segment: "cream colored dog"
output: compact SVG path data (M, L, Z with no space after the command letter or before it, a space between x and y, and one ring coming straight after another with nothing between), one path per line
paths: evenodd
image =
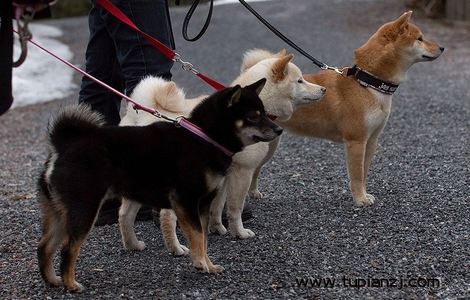
M293 58L292 54L286 55L284 51L274 54L264 50L252 50L245 54L241 74L232 84L248 85L262 78L266 78L267 82L259 95L264 104L266 111L281 121L287 121L291 116L297 107L313 102L321 98L325 92L325 88L305 81L299 68L290 62ZM270 143L262 142L248 147L233 157L233 162L224 182L211 206L211 211L209 228L211 232L222 234L227 232L221 221L221 217L224 206L227 201L227 213L229 220L229 230L233 236L243 239L255 236L252 231L243 227L241 216L245 199L249 190L254 197L262 197L256 185L251 185L252 177L258 177L261 166L271 157L279 142L278 139ZM206 97L202 96L192 99L186 99L183 91L172 82L165 81L159 78L149 77L141 82L135 89L132 96L135 100L159 110L164 114L175 117L182 115L187 116L196 105ZM120 229L122 233L124 246L128 249L137 250L142 250L145 246L144 242L138 241L133 228L135 217L140 207L137 203L124 199L119 216ZM172 210L161 210L160 215L161 227L167 249L174 255L183 255L188 253L188 249L179 243L176 234L176 216ZM157 121L154 117L144 113L137 114L129 104L126 116L122 120L121 125L145 125Z

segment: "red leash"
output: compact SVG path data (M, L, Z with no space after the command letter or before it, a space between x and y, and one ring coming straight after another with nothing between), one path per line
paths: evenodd
M97 0L96 2L100 5L106 10L113 15L118 19L141 34L156 48L168 58L176 62L181 64L183 69L187 71L191 72L207 83L217 90L225 89L225 86L217 81L201 73L190 63L182 60L180 55L168 47L164 44L145 32L139 28L118 8L108 0ZM267 112L268 117L272 120L274 120L278 117Z
M225 89L225 86L217 81L197 71L191 63L183 61L180 55L164 44L150 35L143 31L139 28L117 7L108 0L97 0L96 2L100 5L106 10L118 19L141 34L149 42L163 54L169 59L181 64L184 70L191 72L197 76L217 90Z
M207 142L211 144L220 150L226 155L230 157L235 154L203 132L201 128L194 124L189 121L183 117L173 118L166 116L162 114L157 110L153 108L140 104L131 98L91 75L44 47L29 38L28 41L34 45L78 72L94 81L114 93L120 96L129 102L133 103L135 109L143 110L155 116L155 117L164 119L169 121L176 125L178 125L199 137ZM14 30L17 34L19 33Z
M107 89L123 98L128 101L134 104L134 108L145 111L149 113L158 117L163 117L160 112L155 109L140 104L128 96L124 94L105 83L99 80L93 76L76 66L44 47L34 41L29 37L28 41L40 49L72 68L78 72L94 81ZM12 30L16 33L19 34L16 30Z

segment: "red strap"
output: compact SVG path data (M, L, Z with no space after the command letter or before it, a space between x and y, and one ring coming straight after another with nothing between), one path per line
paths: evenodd
M198 72L196 75L197 76L210 85L215 89L218 90L224 89L225 87L224 85L213 79L208 77L203 74Z
M132 28L144 36L148 42L149 42L163 54L172 61L175 58L176 54L174 51L161 42L145 32L139 29L123 12L108 0L97 0L96 2L100 5L106 10L113 15L118 19ZM202 74L198 72L196 75L214 88L218 90L225 88L225 86L217 81Z

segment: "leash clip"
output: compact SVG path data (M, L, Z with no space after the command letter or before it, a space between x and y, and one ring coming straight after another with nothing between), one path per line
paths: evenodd
M346 77L345 71L346 73L347 71L347 67L344 68L332 67L325 64L325 65L322 66L321 69L326 70L332 70L336 72L336 73L345 77Z
M192 63L184 61L178 53L176 53L173 59L174 62L181 64L182 69L186 71L191 72L196 75L200 72L194 67L194 66Z

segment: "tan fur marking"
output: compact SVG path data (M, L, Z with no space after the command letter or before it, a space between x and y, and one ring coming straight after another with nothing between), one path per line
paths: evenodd
M279 57L283 57L286 56L286 49L282 48L276 55Z
M43 234L39 243L38 248L43 249L44 253L44 257L39 257L39 263L41 270L45 277L45 281L50 284L56 286L60 285L62 283L60 277L56 275L53 265L53 259L56 252L62 243L65 235L63 224L58 223L55 214L48 206L43 205Z
M70 241L70 250L69 263L63 275L63 281L64 285L69 291L76 292L80 292L83 290L83 286L75 280L75 268L81 245L83 243L83 239L76 241Z
M293 54L289 54L285 56L281 58L280 58L273 64L271 74L275 82L280 81L282 81L287 75L287 67L289 62L293 59L294 55Z
M186 213L184 212L182 208L174 207L174 210L179 222L181 228L184 234L188 241L191 257L193 264L196 268L201 269L206 272L209 272L209 269L205 260L206 253L205 248L205 236L203 231L196 230L193 225L187 219Z

